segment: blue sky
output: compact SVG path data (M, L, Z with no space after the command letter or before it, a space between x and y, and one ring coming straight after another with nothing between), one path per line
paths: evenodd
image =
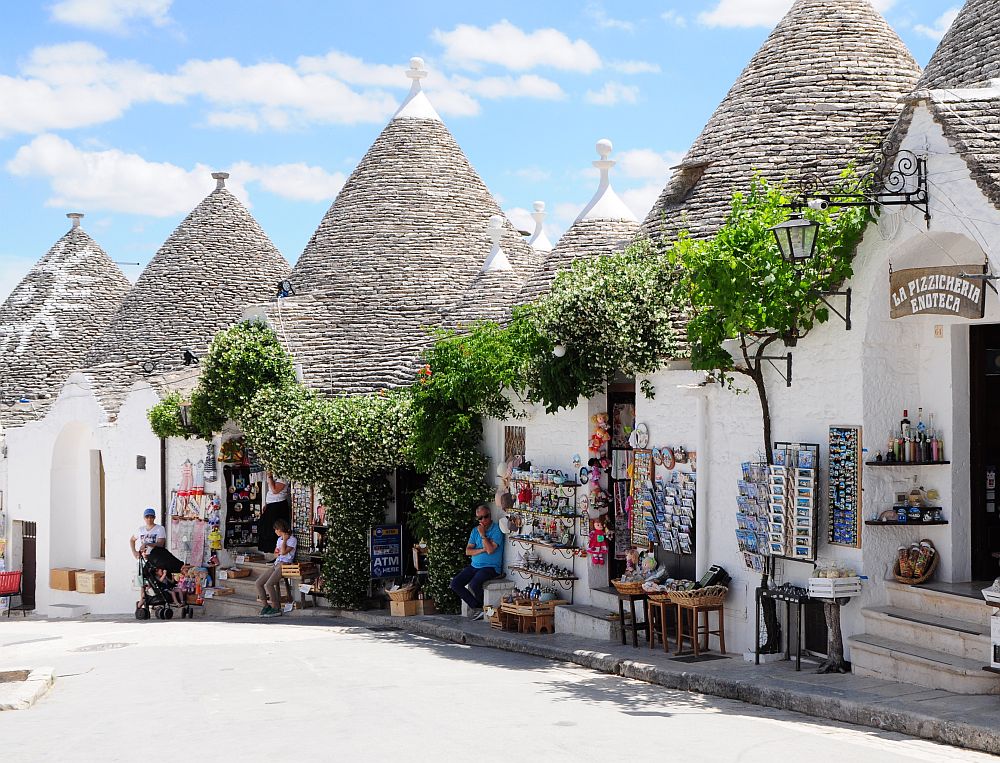
M209 173L218 168L232 172L231 184L288 260L294 263L339 188L391 115L410 84L404 73L410 56L423 56L430 71L424 88L467 155L513 220L522 224L533 200L547 201L551 239L555 240L594 192L594 142L608 136L615 144L613 184L640 218L667 180L668 169L684 152L791 1L787 0L669 0L663 3L381 1L377 3L239 0L54 0L6 4L0 31L0 302L33 264L69 227L65 212L86 212L84 226L115 260L145 264L186 213L215 187ZM925 64L962 0L874 0L921 64ZM134 281L142 268L124 264L123 270Z

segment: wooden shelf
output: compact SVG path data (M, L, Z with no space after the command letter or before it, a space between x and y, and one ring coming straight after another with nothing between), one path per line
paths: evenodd
M865 466L882 467L915 467L935 465L947 465L952 462L946 460L944 461L932 461L912 462L880 461L869 461L865 462Z
M883 521L873 520L868 520L863 523L869 526L908 526L913 527L935 525L946 525L950 523L946 520L940 520L913 522Z

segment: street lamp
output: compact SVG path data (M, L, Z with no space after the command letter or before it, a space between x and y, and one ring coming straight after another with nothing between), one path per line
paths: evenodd
M771 228L782 256L788 262L794 265L798 265L812 259L815 252L819 223L795 215L787 220Z

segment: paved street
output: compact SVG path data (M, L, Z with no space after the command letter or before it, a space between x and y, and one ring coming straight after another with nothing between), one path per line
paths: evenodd
M16 740L19 761L127 761L197 756L239 760L370 760L375 756L404 760L591 760L609 755L655 755L690 761L764 761L772 763L787 755L809 761L986 761L994 758L893 734L839 724L731 701L672 691L534 657L448 643L392 631L368 629L327 619L290 622L75 622L13 621L0 624L0 670L53 665L57 684L30 710L0 713L0 734L7 745Z

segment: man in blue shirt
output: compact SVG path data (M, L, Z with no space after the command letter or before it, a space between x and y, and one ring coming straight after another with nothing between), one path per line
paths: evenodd
M480 504L476 509L477 526L471 531L465 554L471 558L471 563L455 576L451 582L450 587L469 607L472 618L478 620L483 618L483 585L489 580L502 575L504 540L504 536L498 525L492 521L490 507L486 504Z

